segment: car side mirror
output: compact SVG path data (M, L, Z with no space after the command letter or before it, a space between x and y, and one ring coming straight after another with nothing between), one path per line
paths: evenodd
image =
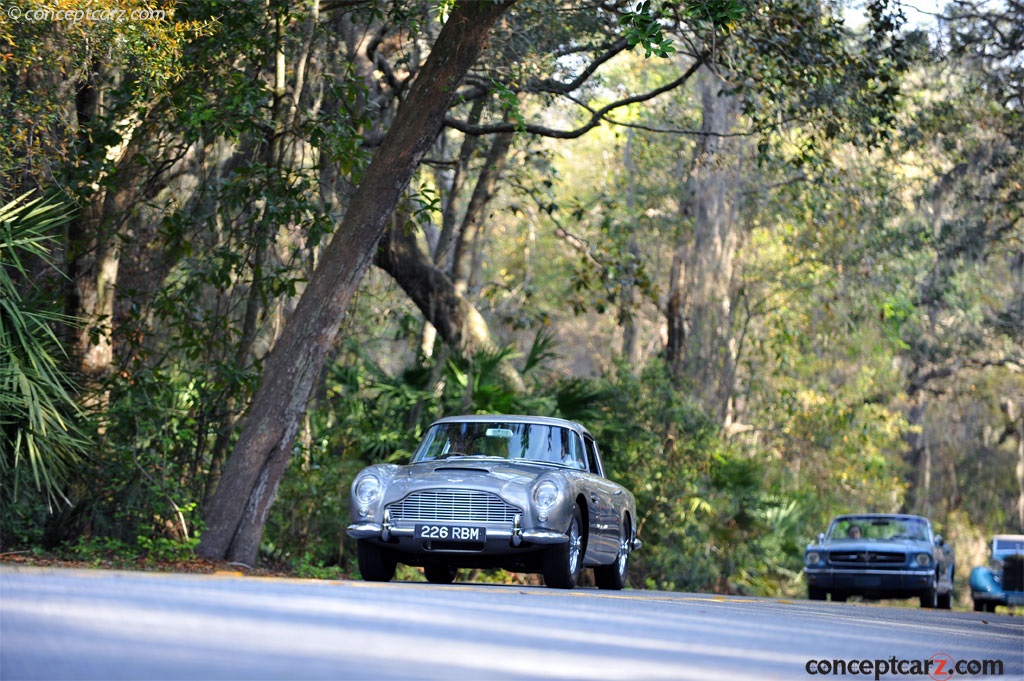
M938 546L943 546L944 544L944 540L941 534L936 534L934 539L934 543Z
M817 539L817 543L820 544L824 542L825 537L825 533L822 532L818 534Z

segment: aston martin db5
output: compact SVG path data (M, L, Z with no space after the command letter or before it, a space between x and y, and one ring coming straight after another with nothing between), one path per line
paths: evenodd
M871 598L919 598L921 607L950 609L952 600L955 565L953 551L933 529L928 519L920 516L901 514L840 515L833 519L827 532L820 535L816 544L809 545L805 551L804 571L810 600L824 600L830 594L833 601L845 601L851 594Z
M604 589L620 589L626 584L629 554L642 545L637 537L635 501L631 492L606 477L599 448L593 436L580 424L550 417L491 415L446 417L434 423L426 432L408 465L376 464L361 470L352 483L348 535L356 539L359 570L365 581L390 581L398 563L421 567L428 582L451 584L460 568L502 568L517 572L540 573L549 588L574 588L584 568L593 568L595 585Z

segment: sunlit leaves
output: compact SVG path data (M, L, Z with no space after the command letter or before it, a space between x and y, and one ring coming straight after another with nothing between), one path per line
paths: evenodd
M637 5L635 9L625 11L620 18L620 24L624 29L624 33L630 46L640 45L644 49L645 57L653 55L665 58L676 51L670 38L666 38L657 16L652 10L651 4L648 0L644 0Z

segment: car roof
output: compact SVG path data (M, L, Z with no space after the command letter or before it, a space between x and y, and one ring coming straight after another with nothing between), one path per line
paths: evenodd
M1024 541L1024 534L997 534L993 536L993 540L1020 541Z
M910 514L888 513L852 513L848 514L843 514L835 517L832 522L836 522L841 520L854 519L863 519L867 520L880 519L917 520L931 523L928 519L922 516Z
M470 422L474 423L500 421L538 425L559 426L574 430L582 434L591 435L587 429L579 423L555 417L528 415L491 414L473 414L467 415L448 416L437 420L432 425L450 423L465 423Z

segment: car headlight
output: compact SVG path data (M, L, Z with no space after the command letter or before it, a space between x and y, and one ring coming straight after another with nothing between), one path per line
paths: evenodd
M916 564L920 567L929 567L932 562L932 558L930 554L924 553L920 553L915 556L915 560Z
M373 475L364 475L355 483L354 495L359 507L359 512L361 516L365 516L369 515L370 509L370 505L380 497L382 487L379 479Z
M543 521L547 519L551 510L559 500L559 488L555 483L549 480L544 480L535 486L533 492L533 499L535 508L538 513L538 518Z
M815 551L811 551L805 554L805 561L808 565L813 566L818 565L821 561L821 555Z

